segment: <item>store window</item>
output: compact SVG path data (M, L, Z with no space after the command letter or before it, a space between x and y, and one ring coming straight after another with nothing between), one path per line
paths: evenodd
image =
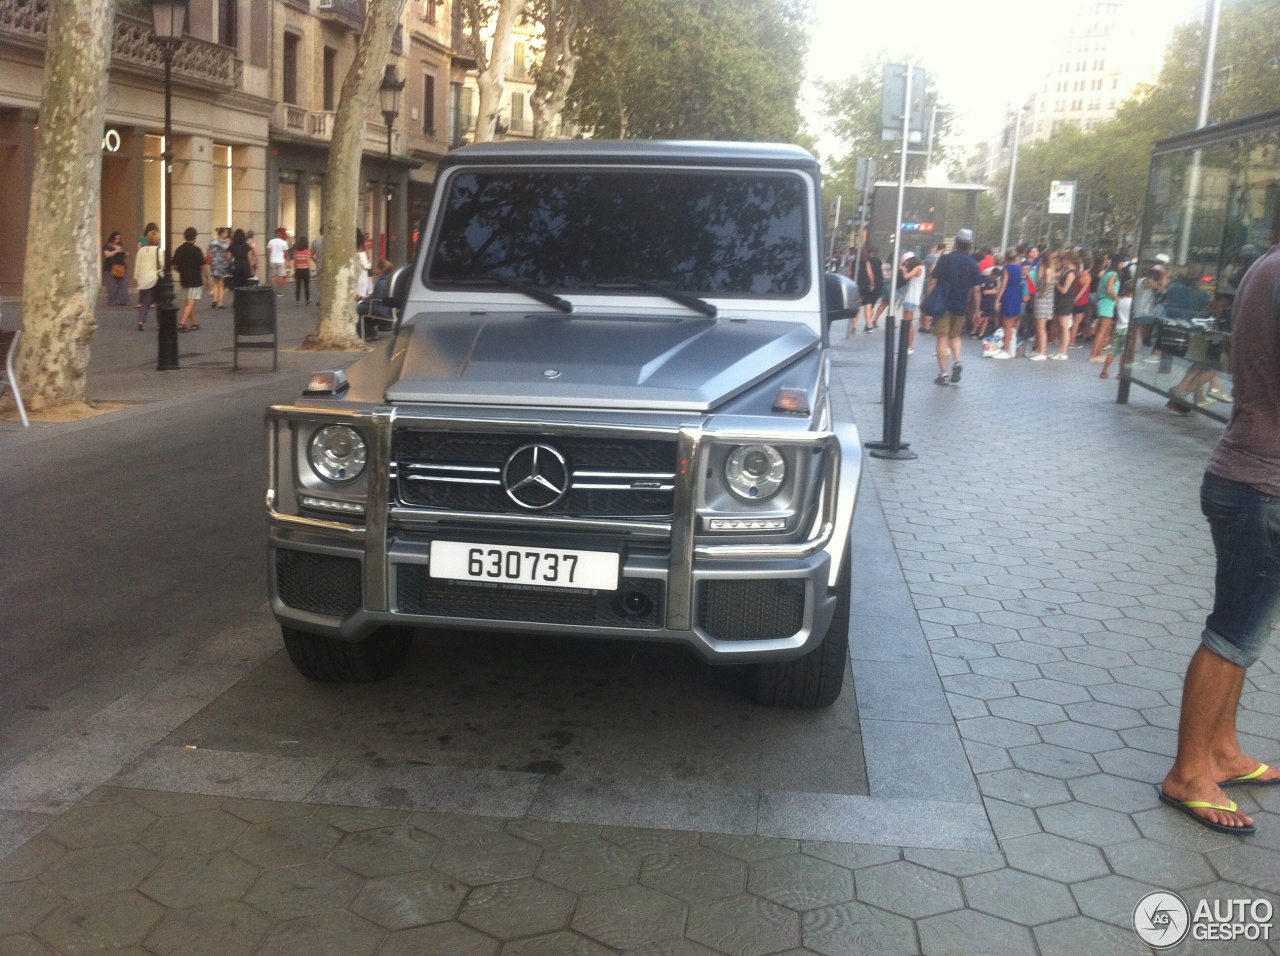
M286 228L290 241L296 234L297 220L298 174L290 171L281 172L278 187L279 191L276 226Z
M147 134L144 138L144 181L143 185L144 221L157 223L163 238L168 236L167 224L164 217L165 201L165 182L163 168L164 136Z

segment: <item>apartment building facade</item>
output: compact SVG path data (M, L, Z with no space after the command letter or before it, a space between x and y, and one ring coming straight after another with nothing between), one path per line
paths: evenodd
M172 92L174 222L164 222L163 70L160 49L152 40L148 11L138 0L122 0L114 26L104 134L99 233L123 230L131 250L147 222L156 222L172 236L193 225L204 245L220 226L244 228L265 237L282 225L292 237L318 235L334 113L364 19L364 0L188 0L187 34L174 58ZM453 144L451 110L459 98L469 61L453 54L458 41L452 0L408 0L388 61L406 82L390 142L377 101L368 116L361 169L362 191L357 223L375 240L375 252L402 263L414 249L415 223L429 196L437 162ZM39 111L49 11L48 0L0 0L0 207L0 295L19 295L26 253L27 220L39 134Z

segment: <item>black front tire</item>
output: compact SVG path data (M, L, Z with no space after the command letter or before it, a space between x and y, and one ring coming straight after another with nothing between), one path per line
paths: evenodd
M315 681L329 683L365 683L383 680L398 672L405 662L413 637L413 630L393 627L382 627L359 642L347 642L281 625L284 645L295 668L304 676Z
M821 644L801 657L785 661L768 662L752 665L749 674L751 696L755 702L768 706L816 709L831 706L840 695L848 666L851 577L851 561L847 547L834 592L837 598L833 618Z

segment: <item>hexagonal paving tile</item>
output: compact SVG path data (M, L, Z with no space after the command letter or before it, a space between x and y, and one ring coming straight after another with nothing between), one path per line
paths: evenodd
M1102 847L1135 839L1141 835L1127 814L1089 804L1072 802L1043 808L1037 812L1046 831L1087 845Z
M796 853L764 861L755 862L749 865L747 888L749 892L783 906L803 912L807 910L853 901L854 897L853 875L850 870L813 857Z
M442 844L433 861L433 868L472 885L530 876L536 869L543 850L505 833L496 832L468 840L452 841Z
M686 902L695 902L733 896L742 892L745 887L746 866L741 860L736 860L701 846L692 846L650 856L645 859L641 870L640 883Z
M899 860L903 854L898 848L866 844L855 844L808 841L801 841L801 852L850 869L858 869Z
M772 858L801 851L800 840L755 836L742 836L726 834L702 834L698 840L703 846L728 856L748 862Z
M1082 913L1086 916L1112 924L1132 932L1134 907L1144 896L1160 887L1137 882L1126 877L1111 875L1090 881L1074 884L1071 889Z
M1031 926L1066 918L1079 912L1068 888L1059 883L1015 870L1001 870L963 878L965 894L971 908L1027 926Z
M1014 868L1063 883L1073 883L1106 875L1110 871L1099 849L1047 833L1040 833L1005 841L1002 845L1010 865Z
M500 818L443 813L419 812L411 815L408 821L409 825L435 836L444 841L476 839L502 832L507 825L507 821Z
M427 926L391 933L379 951L379 956L422 956L429 954L444 956L497 956L500 944L470 928L454 922Z
M511 820L505 827L506 832L532 845L549 847L589 841L599 837L601 828L595 825L559 823L535 820Z
M562 931L504 944L499 956L611 956L611 951L591 940L569 931Z
M605 826L600 829L602 838L642 856L690 847L698 843L699 836L696 832L626 827Z
M232 852L249 862L266 869L290 866L321 861L328 857L343 836L341 831L318 820L307 817L291 817L272 821L252 827L233 845Z
M1104 771L1113 775L1150 784L1154 784L1163 779L1172 763L1172 758L1165 756L1131 748L1122 748L1098 755L1097 761Z
M409 816L409 811L371 808L332 806L320 806L313 815L315 819L348 833L396 826L405 822Z
M130 891L74 900L59 907L35 928L34 934L67 956L114 951L140 943L164 914L164 908L136 892Z
M919 952L914 928L910 920L857 902L849 902L803 913L801 933L806 951L814 951L825 956L847 956L852 953L873 953L885 956L911 956Z
M915 919L959 908L963 905L959 884L955 878L911 863L899 862L858 870L855 874L857 900Z
M800 943L799 914L754 896L740 895L733 897L695 904L690 907L686 937L734 956L763 956Z
M145 880L140 884L139 889L149 897L166 906L176 908L203 906L238 899L254 881L259 872L258 868L231 854L223 852L211 856L166 860Z
M1010 769L981 775L977 777L982 794L1030 808L1036 808L1063 802L1071 797L1066 785L1061 780L1020 769Z
M1083 916L1037 927L1033 931L1042 956L1079 956L1083 954L1106 954L1110 956L1149 956L1151 950L1145 946L1132 930L1126 930Z
M1091 700L1088 689L1070 683L1046 678L1036 678L1017 681L1015 687L1019 695L1042 701L1060 705Z
M1016 693L1010 681L970 673L950 676L942 678L944 688L951 693L986 701L992 701L999 698L1011 697Z
M574 907L575 898L573 894L540 880L525 878L480 887L472 892L458 917L461 921L495 937L507 940L522 936L550 933L566 927Z
M171 858L208 855L227 849L249 828L249 824L220 809L210 809L187 814L175 815L159 819L139 835L135 842L162 857Z
M1098 765L1094 758L1082 752L1049 744L1034 744L1023 747L1013 748L1009 753L1015 765L1020 768L1064 780L1098 772Z
M599 840L574 844L545 849L534 875L539 878L576 893L624 886L636 882L642 858L619 846Z
M121 789L119 793L148 812L158 817L164 817L192 813L219 808L228 802L225 798L208 795L131 789L127 790ZM309 811L304 807L300 812L304 814ZM81 801L81 805L85 805L89 798ZM100 788L99 792L112 788Z
M55 892L74 898L134 889L160 862L159 858L142 848L132 844L125 844L71 851L57 861L42 877L42 882Z
M263 872L256 880L244 898L247 903L279 920L290 920L343 908L348 904L361 885L360 877L327 861Z
M1030 956L1036 952L1030 930L990 915L970 910L965 910L931 917L920 921L917 926L921 942L921 952L926 954L981 953L985 956Z
M1105 848L1104 853L1116 873L1143 882L1176 890L1211 881L1215 876L1201 855L1152 840L1138 840ZM1276 861L1272 854L1272 865Z
M290 818L310 817L314 812L316 807L302 803L241 798L229 798L221 800L220 807L251 824L262 824Z
M128 801L101 805L77 806L60 817L43 831L43 835L70 849L77 849L127 843L156 819L155 816L133 803Z
M1088 753L1095 754L1122 747L1123 743L1116 731L1071 721L1047 725L1040 728L1041 735L1047 743Z
M1241 844L1210 852L1209 858L1223 879L1262 890L1272 894L1280 895L1280 868L1277 864L1278 854L1274 850Z
M955 850L923 849L912 848L904 851L905 858L911 862L955 876L972 875L1005 867L1005 862L1001 854L994 852Z
M571 925L573 929L617 949L628 950L644 945L676 938L682 934L685 918L685 906L675 899L642 886L629 886L598 893L587 893L579 899Z
M997 716L1034 725L1042 725L1067 720L1066 714L1062 707L1056 704L1025 697L1012 697L988 702L991 713Z
M337 911L276 924L258 952L263 956L371 956L378 948L384 938L384 931L345 911Z
M330 856L331 861L363 876L372 877L388 876L421 868L430 864L440 845L437 839L420 830L403 824L347 833Z
M1068 781L1068 787L1076 799L1093 805L1126 813L1132 813L1159 805L1158 797L1154 788L1149 784L1105 774L1098 774L1093 776L1078 778Z
M146 949L164 956L250 956L271 927L271 919L246 904L238 901L184 910L169 911L145 941Z
M979 717L974 719L958 721L957 725L962 736L967 740L975 740L982 743L1006 748L1039 742L1040 737L1035 728L1023 723L998 717Z
M24 880L38 877L51 868L66 854L67 850L58 844L42 836L35 836L0 859L0 883Z
M63 902L63 898L33 879L19 882L0 884L0 926L5 934L26 932L30 930Z
M390 930L408 929L417 926L450 920L456 916L468 891L467 887L459 881L429 870L421 870L368 881L350 906L350 910L370 922Z

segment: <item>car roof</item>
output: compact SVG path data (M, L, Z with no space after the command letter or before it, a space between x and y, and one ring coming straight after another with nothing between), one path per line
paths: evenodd
M441 168L457 165L545 162L555 164L685 164L725 166L797 168L816 174L820 169L816 158L805 149L792 144L703 141L589 140L527 140L497 142L469 145L452 151L441 161Z

